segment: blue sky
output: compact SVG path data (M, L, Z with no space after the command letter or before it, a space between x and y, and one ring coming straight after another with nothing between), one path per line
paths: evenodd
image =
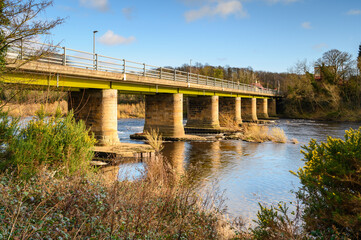
M96 50L99 54L141 62L159 66L180 66L192 59L192 63L199 62L204 64L239 67L251 67L256 70L279 72L285 72L298 61L306 59L311 63L321 56L323 52L334 48L351 53L356 58L358 47L361 42L361 0L162 0L54 0L54 6L48 9L43 17L50 19L57 16L66 18L65 23L52 31L51 39L62 46L89 52L93 50L93 30L99 31L96 35Z

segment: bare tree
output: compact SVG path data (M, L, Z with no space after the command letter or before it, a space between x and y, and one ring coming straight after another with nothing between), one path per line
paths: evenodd
M0 76L15 70L7 68L8 65L14 63L9 61L6 56L10 48L15 45L18 45L27 40L31 40L39 36L45 35L49 34L52 29L64 22L64 18L57 18L53 20L45 20L39 16L47 9L47 8L53 4L53 0L0 0ZM28 52L27 59L26 61L17 62L19 67L28 61L32 61L54 51L49 47L41 47ZM11 86L3 83L0 86L0 91L3 91ZM14 92L12 98L23 89L20 88ZM0 103L0 108L5 105L7 101Z
M329 71L333 74L335 82L339 80L345 80L349 77L350 77L353 72L354 61L352 59L352 55L346 52L342 52L336 49L332 49L324 53L322 57L316 61L316 66L319 67L326 67L328 71Z

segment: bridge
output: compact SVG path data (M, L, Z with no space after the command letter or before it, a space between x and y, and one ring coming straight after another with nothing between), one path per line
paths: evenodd
M115 58L67 48L29 41L21 41L9 47L7 55L8 68L14 70L4 75L2 81L14 84L24 84L51 88L69 92L68 103L69 109L75 109L75 118L84 120L87 127L91 128L100 145L106 145L118 143L117 128L117 96L118 92L129 94L145 94L145 120L144 131L157 128L164 137L177 139L182 138L185 134L183 123L183 98L187 97L188 103L186 128L220 129L219 114L229 115L238 123L244 121L255 121L259 118L265 118L276 115L276 97L280 96L277 91L269 89L262 89L255 86L201 75L169 68L165 68L127 60ZM33 60L32 59L39 49L51 49L47 54Z

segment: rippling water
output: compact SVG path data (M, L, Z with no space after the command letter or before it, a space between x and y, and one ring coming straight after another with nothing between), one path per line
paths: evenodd
M296 171L303 166L301 146L307 144L311 138L321 141L326 140L327 136L338 137L343 137L345 131L351 127L356 129L361 125L357 123L343 123L321 122L306 120L277 120L276 125L284 130L289 139L296 138L300 144L280 144L268 142L264 143L251 143L234 140L228 140L212 142L166 142L163 153L178 172L188 172L192 182L195 186L208 188L216 182L219 188L225 191L226 203L230 216L241 216L247 220L255 218L258 210L258 202L265 204L277 203L281 201L289 202L294 200L294 194L290 192L299 188L298 178L292 175L289 170ZM129 139L129 135L136 132L142 132L144 120L136 119L126 119L118 121L118 132L121 142L140 142Z

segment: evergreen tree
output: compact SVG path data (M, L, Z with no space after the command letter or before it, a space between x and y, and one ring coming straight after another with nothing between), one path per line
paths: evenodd
M361 73L361 43L359 46L358 58L357 61L357 66L359 70L360 75Z

